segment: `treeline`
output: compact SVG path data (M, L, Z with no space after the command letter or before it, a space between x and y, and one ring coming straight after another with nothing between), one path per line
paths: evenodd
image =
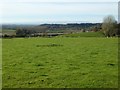
M24 28L17 28L16 31L16 37L30 37L43 36L47 36L46 29L47 31L47 28L42 26L43 27L38 27Z

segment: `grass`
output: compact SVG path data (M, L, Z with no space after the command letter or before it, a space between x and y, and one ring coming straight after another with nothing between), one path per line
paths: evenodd
M65 37L105 37L103 33L101 32L79 32L81 33L76 33L63 35L61 36Z
M5 88L58 88L117 88L118 86L118 52L117 54L118 48L118 43L117 38L84 38L86 37L80 38L75 38L57 37L55 38L32 38L24 39L26 38L3 39L3 52L2 50L3 56L3 74L2 72L3 78L2 87Z

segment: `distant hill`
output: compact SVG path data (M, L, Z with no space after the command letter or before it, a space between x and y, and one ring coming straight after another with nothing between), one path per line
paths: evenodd
M75 23L70 23L66 24L43 24L36 27L46 27L46 31L49 32L57 32L55 31L60 32L71 32L83 30L88 31L92 30L91 29L91 27L96 27L101 28L101 23L79 23L81 24Z
M8 29L6 30L16 30L18 28L23 28L34 27L36 25L30 25L22 24L24 25L20 24L22 25L14 24L2 24L2 29L4 30Z
M65 34L66 33L71 33L86 32L95 31L95 32L100 30L101 26L101 23L79 23L81 24L75 23L69 23L67 24L49 24L33 25L22 25L10 24L12 25L7 24L3 24L2 27L3 34L11 35L16 33L18 36L18 34L23 35L41 35L41 33L45 33L44 34L48 33L52 33L56 34L61 33Z
M4 24L2 25L2 29L10 29L14 30L15 29L16 30L18 28L39 28L37 27L41 28L44 27L49 30L62 30L63 29L67 30L70 29L68 30L73 29L75 30L78 29L76 30L81 29L85 29L89 28L93 26L99 26L102 24L100 23L79 23L81 24L75 23L69 23L67 24L48 24L34 25L24 25L20 24L22 25L12 24Z

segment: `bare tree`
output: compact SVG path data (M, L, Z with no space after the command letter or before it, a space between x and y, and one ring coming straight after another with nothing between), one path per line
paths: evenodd
M114 17L115 16L110 15L108 16L107 16L103 19L102 30L105 35L105 36L110 37L114 36L115 35L117 34L115 33L116 31L117 22Z

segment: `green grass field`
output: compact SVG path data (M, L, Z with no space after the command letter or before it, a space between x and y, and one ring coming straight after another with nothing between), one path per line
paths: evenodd
M79 32L81 33L76 33L63 35L61 36L65 37L105 37L103 33L101 32Z
M85 38L86 37L78 38L57 37L53 38L21 38L15 39L17 38L9 39L3 39L3 47L2 55L3 59L2 66L3 64L3 69L2 73L3 77L2 87L5 88L21 88L19 87L26 88L117 88L118 86L118 39L116 38L98 38L93 37Z

